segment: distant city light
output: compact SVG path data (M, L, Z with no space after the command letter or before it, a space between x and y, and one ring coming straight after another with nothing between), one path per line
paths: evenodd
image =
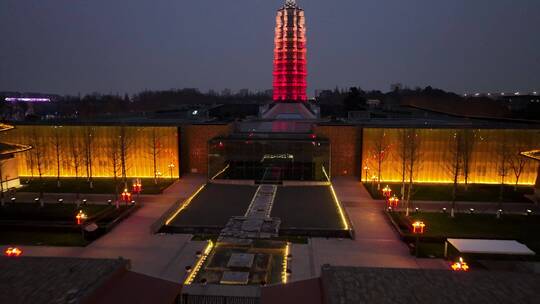
M8 97L4 99L7 102L49 102L51 101L50 98L38 98L20 97Z
M513 94L515 95L520 95L520 92L516 92L516 93Z

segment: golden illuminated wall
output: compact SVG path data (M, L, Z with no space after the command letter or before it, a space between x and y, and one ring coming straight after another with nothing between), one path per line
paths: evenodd
M499 168L497 160L500 159L501 142L505 141L508 153L517 153L521 147L533 146L540 144L540 130L474 130L475 136L475 145L471 155L469 183L500 183ZM448 166L453 137L457 130L450 129L418 129L418 133L420 145L419 162L419 169L414 175L415 182L428 183L452 183L452 174ZM368 180L378 175L376 151L376 143L382 131L384 135L385 156L381 168L381 180L390 182L401 181L398 135L401 129L379 129L369 128L363 130L363 140L362 167L368 166ZM527 161L519 180L520 184L533 185L536 179L538 162ZM508 174L505 178L505 183L514 184L515 176L511 168L507 168ZM363 169L362 180L366 181L366 173ZM463 176L460 176L460 183L463 183Z
M16 126L15 130L2 135L2 139L29 144L33 146L33 150L17 154L19 175L23 176L38 175L36 160L38 153L41 155L43 172L43 176L57 176L56 142L60 143L60 175L64 177L75 177L73 150L79 152L80 171L79 176L86 176L85 154L85 140L89 128L92 134L92 157L93 177L113 177L113 157L114 153L120 154L119 141L120 136L124 133L126 157L126 172L129 177L154 177L153 154L153 143L156 142L157 152L157 169L163 177L170 177L169 164L175 165L172 171L173 177L177 178L179 165L178 154L178 133L176 127L146 127L94 126ZM121 175L120 167L117 174Z

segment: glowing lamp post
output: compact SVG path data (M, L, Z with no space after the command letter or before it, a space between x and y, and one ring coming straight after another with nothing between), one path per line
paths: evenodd
M139 199L140 194L142 191L142 184L140 180L141 179L137 179L133 181L132 188L132 192L136 194L137 194L137 199Z
M170 179L173 180L173 170L175 167L176 166L172 163L171 162L168 166L170 173Z
M419 251L418 246L419 248L419 238L421 234L424 234L426 225L421 221L416 221L412 224L413 230L413 235L414 233L416 237L415 256L418 257Z
M124 189L124 190L121 195L121 199L126 203L126 205L130 203L131 201L132 194L127 190L129 189Z
M81 209L75 217L77 222L77 225L81 225L88 217Z
M468 264L464 261L462 257L461 258L460 256L458 261L451 264L451 269L454 271L461 271L465 272L469 270L469 268Z
M382 189L382 193L384 197L387 204L389 204L389 200L392 192L391 188L388 185L386 186Z
M9 247L4 251L4 255L8 257L17 257L22 255L23 251L20 249L16 247Z
M368 182L368 178L369 180L368 175L369 167L366 165L364 166L365 176L365 181Z

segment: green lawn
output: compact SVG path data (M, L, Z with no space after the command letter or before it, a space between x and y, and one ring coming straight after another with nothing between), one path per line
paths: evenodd
M28 177L21 177L20 179L23 187L17 191L28 192L40 192L40 188L46 193L76 193L78 188L79 193L90 194L107 194L114 193L115 189L115 184L112 178L94 178L93 188L91 188L85 178L80 178L77 180L74 178L61 178L61 187L57 187L57 180L53 177L45 177L41 184L37 177L32 178ZM152 178L143 178L141 182L143 189L141 193L144 194L160 194L163 190L169 186L175 181L167 178L160 178L157 185ZM124 186L120 178L117 180L119 192L123 190ZM131 190L133 179L129 177L128 182L128 189Z
M130 207L123 205L117 210L115 206L103 205L89 205L77 207L73 204L46 204L41 208L39 204L33 203L17 203L13 204L8 204L0 208L0 244L37 245L60 246L85 246L91 241L83 239L80 227L76 226L76 221L75 216L81 210L88 215L88 221L96 221L100 227L104 227L116 219ZM107 232L105 228L103 231L93 235L90 239ZM28 220L32 224L25 224Z
M457 201L490 202L498 202L500 189L499 185L477 184L471 184L466 191L464 185L458 185ZM413 187L413 199L417 200L436 201L451 201L453 184L415 184ZM524 202L529 203L532 202L523 196L526 194L533 194L534 191L532 186L519 186L516 191L513 186L506 185L504 189L503 202ZM380 190L377 190L377 184L364 183L366 188L373 198L378 199L382 199L382 194ZM399 196L401 192L401 184L397 183L381 183L381 189L388 184L395 194Z
M82 205L78 208L73 204L46 204L42 207L36 203L17 203L13 204L7 204L3 207L0 207L0 221L5 220L44 221L66 221L68 222L75 221L75 216L79 210L83 210L90 218L105 211L111 211L116 207L105 205L88 205L84 206Z
M529 246L533 251L540 252L540 216L512 215L503 215L501 219L496 219L496 215L480 214L457 214L453 220L448 214L438 213L426 213L412 214L409 219L402 213L391 213L392 218L401 227L402 232L410 234L410 223L417 220L423 221L426 225L425 237L464 238L482 238L515 239ZM431 249L427 244L426 251L431 251L440 252L441 248L436 248L435 244ZM419 247L421 251L424 244Z
M91 242L83 239L82 234L69 232L64 233L60 232L25 231L0 231L0 244L7 245L23 245L46 246L85 246Z

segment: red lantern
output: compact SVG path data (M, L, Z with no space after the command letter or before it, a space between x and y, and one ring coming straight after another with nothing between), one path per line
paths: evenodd
M23 254L22 250L16 247L10 247L6 249L4 253L6 257L17 257Z
M127 189L125 189L123 193L121 195L122 200L127 203L131 202L131 196L132 196L130 192L129 193Z
M88 218L86 214L81 210L80 210L76 216L77 225L80 225Z
M399 202L399 198L398 198L394 195L393 197L389 198L389 207L394 208L394 209L397 208Z
M469 268L468 264L464 261L462 257L459 257L459 260L451 265L451 269L454 271L461 271L465 272L469 270Z
M427 226L421 221L417 221L412 224L413 229L413 233L416 234L423 234L425 230L425 226Z
M388 200L390 197L392 191L390 187L388 185L386 186L382 189L383 196Z
M142 184L139 179L133 181L132 190L132 192L136 194L140 194L142 190Z

